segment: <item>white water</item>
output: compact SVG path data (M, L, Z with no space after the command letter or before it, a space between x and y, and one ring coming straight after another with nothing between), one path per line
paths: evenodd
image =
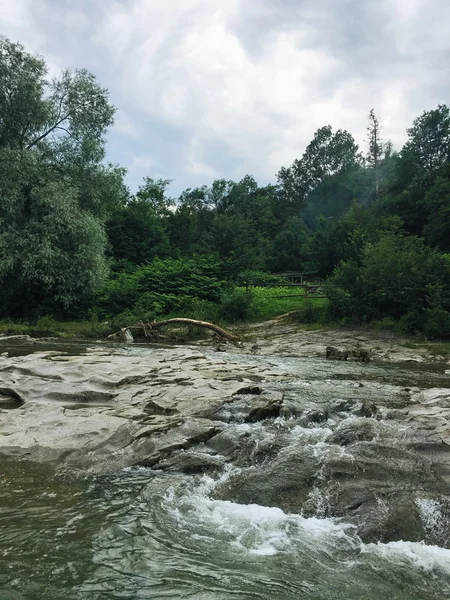
M276 507L267 507L254 504L239 504L228 501L211 499L210 495L218 484L222 483L239 470L230 468L217 481L205 475L196 487L191 487L181 497L172 486L163 497L162 506L175 521L180 531L203 532L191 534L192 539L226 545L231 553L270 557L280 554L296 554L305 551L317 556L338 552L348 565L360 562L370 555L383 563L386 569L392 569L392 564L424 571L441 571L450 575L450 550L420 543L402 541L386 543L364 544L357 535L354 526L336 519L312 517L307 518L297 514L288 514ZM432 506L432 519L436 519L436 504L431 501L424 501L421 506L429 511ZM327 433L326 429L315 428L310 430L310 436L320 438ZM296 427L295 435L305 436L305 432Z

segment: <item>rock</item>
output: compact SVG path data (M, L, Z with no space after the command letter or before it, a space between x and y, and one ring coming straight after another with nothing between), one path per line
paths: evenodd
M160 460L153 465L153 468L171 472L180 472L188 474L197 473L201 473L215 471L224 466L224 458L213 456L204 452L199 452L191 450L182 450L173 452L170 458Z
M371 354L369 350L361 348L358 348L360 347L348 350L348 360L351 360L361 362L369 362L371 359Z
M17 404L22 404L25 402L24 401L23 397L14 390L10 388L2 387L0 387L0 402L2 398L2 397L13 401Z
M263 393L263 391L261 387L257 386L248 386L238 389L235 393L234 391L233 395L259 395Z
M370 441L355 441L345 452L328 438L325 445L311 448L303 445L284 447L270 459L257 467L253 466L242 471L216 487L213 497L240 503L281 507L285 512L313 516L320 515L340 518L357 526L359 536L366 542L401 540L418 541L428 539L418 505L423 497L444 498L448 487L432 469L430 460L413 452L374 440ZM448 545L450 538L450 520L443 522L439 536L439 545Z
M35 339L30 336L26 334L22 334L20 335L1 335L0 338L0 343L2 343L6 341L11 342L28 342L35 343L36 341Z
M326 359L333 360L337 360L346 361L348 357L348 352L339 350L338 348L328 346L326 349Z
M338 425L334 432L329 437L326 441L328 443L346 446L362 440L367 441L371 441L379 435L379 429L378 422L372 419L362 418L348 418Z
M152 451L144 460L138 462L145 466L152 466L159 463L162 458L166 457L176 450L185 450L198 444L203 443L221 431L221 424L201 419L190 419L177 426L172 428L163 434L157 435L155 431L150 431L143 429L139 430L135 435L135 439L145 437L147 433L151 433Z
M366 417L374 417L377 412L377 406L373 403L367 404L363 402L360 402L353 406L350 411L351 413L357 416Z
M253 396L248 394L244 396L234 394L230 400L213 410L203 413L205 417L227 423L240 422L255 422L270 418L275 418L279 416L283 399L283 394L278 392L267 392L260 395Z
M324 410L325 411L313 410L307 410L300 419L300 423L303 427L312 423L319 423L327 421L329 417L328 411Z

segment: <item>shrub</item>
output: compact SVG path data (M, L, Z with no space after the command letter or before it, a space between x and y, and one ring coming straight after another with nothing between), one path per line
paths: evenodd
M42 316L37 322L35 329L35 333L39 335L55 335L57 332L58 324L52 317L48 316Z
M227 321L242 321L250 318L252 310L253 299L253 295L251 291L236 288L229 294L223 297L222 301L219 307L220 315Z
M301 323L309 324L318 323L323 323L326 319L327 308L326 305L320 304L314 304L310 299L306 299L302 307L295 314L295 320Z
M430 339L436 339L440 338L443 339L450 338L450 313L442 308L430 308L425 310L423 329L425 336Z
M398 320L400 329L407 334L424 330L427 321L430 334L434 331L433 322L441 321L445 324L443 313L426 313L433 309L445 311L450 308L450 265L439 252L425 245L420 238L406 235L402 233L389 231L382 233L378 242L366 245L359 264L354 261L347 261L339 264L330 280L329 298L331 302L331 311L339 318L356 319L360 322L378 320L387 317Z
M215 264L209 259L170 259L164 260L156 259L150 264L138 268L132 273L120 273L109 279L98 301L99 306L102 316L108 318L126 311L130 311L141 319L149 320L174 313L180 313L190 306L194 299L210 302L219 303L226 288L226 283L219 280L215 273Z

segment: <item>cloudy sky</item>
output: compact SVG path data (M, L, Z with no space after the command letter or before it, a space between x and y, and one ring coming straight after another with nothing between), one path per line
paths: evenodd
M53 73L65 68L88 68L110 92L112 100L119 110L108 143L108 159L129 168L128 181L134 191L144 175L173 179L172 193L222 177L238 179L250 172L261 184L275 181L275 173L301 155L317 128L326 124L350 130L363 147L365 141L367 114L372 107L382 119L385 135L398 149L405 139L405 130L422 111L450 101L448 69L450 62L450 0L0 0L0 33L23 43L31 51L43 55Z

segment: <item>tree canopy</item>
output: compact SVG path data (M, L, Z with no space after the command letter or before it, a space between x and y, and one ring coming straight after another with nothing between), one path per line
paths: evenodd
M241 281L263 281L273 272L296 270L330 280L330 314L335 318L364 322L387 317L400 321L408 331L421 331L429 335L450 335L450 291L448 275L450 244L450 110L445 104L424 112L411 123L403 148L395 150L382 129L382 120L373 108L368 112L367 147L361 151L351 133L325 125L317 130L309 144L289 166L281 167L273 184L261 186L250 173L235 181L223 178L185 190L175 199L169 192L171 181L143 173L143 184L132 194L124 182L126 169L106 162L106 135L116 113L107 92L87 70L65 71L51 80L44 59L27 52L23 46L0 37L0 317L81 316L90 311L105 319L130 309L138 319L177 310L204 312L206 306L223 306L219 316L246 315L251 294L234 289Z

